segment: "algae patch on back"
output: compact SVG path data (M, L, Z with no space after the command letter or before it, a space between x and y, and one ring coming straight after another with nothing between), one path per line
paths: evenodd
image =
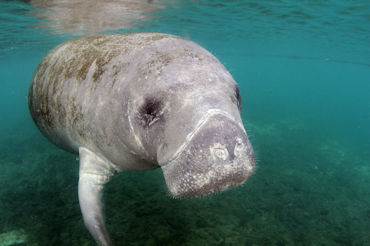
M79 81L84 81L93 64L95 65L94 72L92 76L93 82L100 82L101 75L105 72L104 66L110 62L113 58L126 51L125 46L114 43L114 39L110 36L94 38L93 37L78 39L71 43L68 48L75 54L72 58L65 61L67 67L71 68L74 70L67 69L66 73L66 77L69 78L75 77ZM111 43L109 46L109 42ZM108 48L101 48L106 47Z

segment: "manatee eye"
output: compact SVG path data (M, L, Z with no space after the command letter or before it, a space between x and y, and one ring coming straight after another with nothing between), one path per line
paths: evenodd
M241 107L242 105L240 91L238 86L236 85L234 90L235 96L235 97L237 100L237 104L239 111L241 111Z
M139 108L138 115L139 124L145 127L149 127L150 126L160 119L161 114L162 104L161 100L158 99L154 97L149 97L145 98L145 101L141 107Z

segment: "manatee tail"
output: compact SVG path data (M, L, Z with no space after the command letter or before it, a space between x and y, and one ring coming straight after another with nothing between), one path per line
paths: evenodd
M89 231L99 246L108 246L112 245L109 235L105 227L103 212L103 204L102 200L103 194L103 187L112 177L115 171L108 163L91 151L85 148L81 147L79 149L80 163L79 178L78 193L80 206L84 222Z

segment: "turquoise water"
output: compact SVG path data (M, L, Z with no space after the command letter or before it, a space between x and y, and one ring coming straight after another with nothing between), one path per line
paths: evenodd
M370 245L370 1L278 1L177 1L141 1L123 13L117 6L103 17L94 12L86 17L71 21L71 11L83 14L83 5L71 5L55 11L54 0L47 6L41 6L39 1L0 1L0 245L95 245L83 224L77 198L78 161L74 155L64 152L47 141L38 131L31 120L27 106L27 91L34 70L43 56L51 49L62 42L77 37L94 33L116 33L149 31L176 34L195 41L216 55L229 70L239 84L243 101L242 116L256 153L258 167L254 175L240 188L200 199L178 200L168 196L161 170L117 174L105 189L107 227L115 245ZM128 16L129 22L117 17L119 21L102 20L116 15ZM97 26L96 19L104 23Z

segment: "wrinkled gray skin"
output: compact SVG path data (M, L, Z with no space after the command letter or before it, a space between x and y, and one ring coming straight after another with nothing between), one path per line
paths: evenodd
M161 167L169 190L174 197L192 197L201 196L240 185L252 174L254 167L254 154L240 118L240 95L237 85L225 67L211 54L195 43L172 35L153 33L137 33L139 34L105 35L76 39L62 44L49 53L42 61L35 72L29 92L29 106L32 117L40 130L51 142L66 150L80 155L79 200L85 224L99 245L112 245L104 225L102 209L102 193L103 185L108 182L114 173L127 170L143 170Z

